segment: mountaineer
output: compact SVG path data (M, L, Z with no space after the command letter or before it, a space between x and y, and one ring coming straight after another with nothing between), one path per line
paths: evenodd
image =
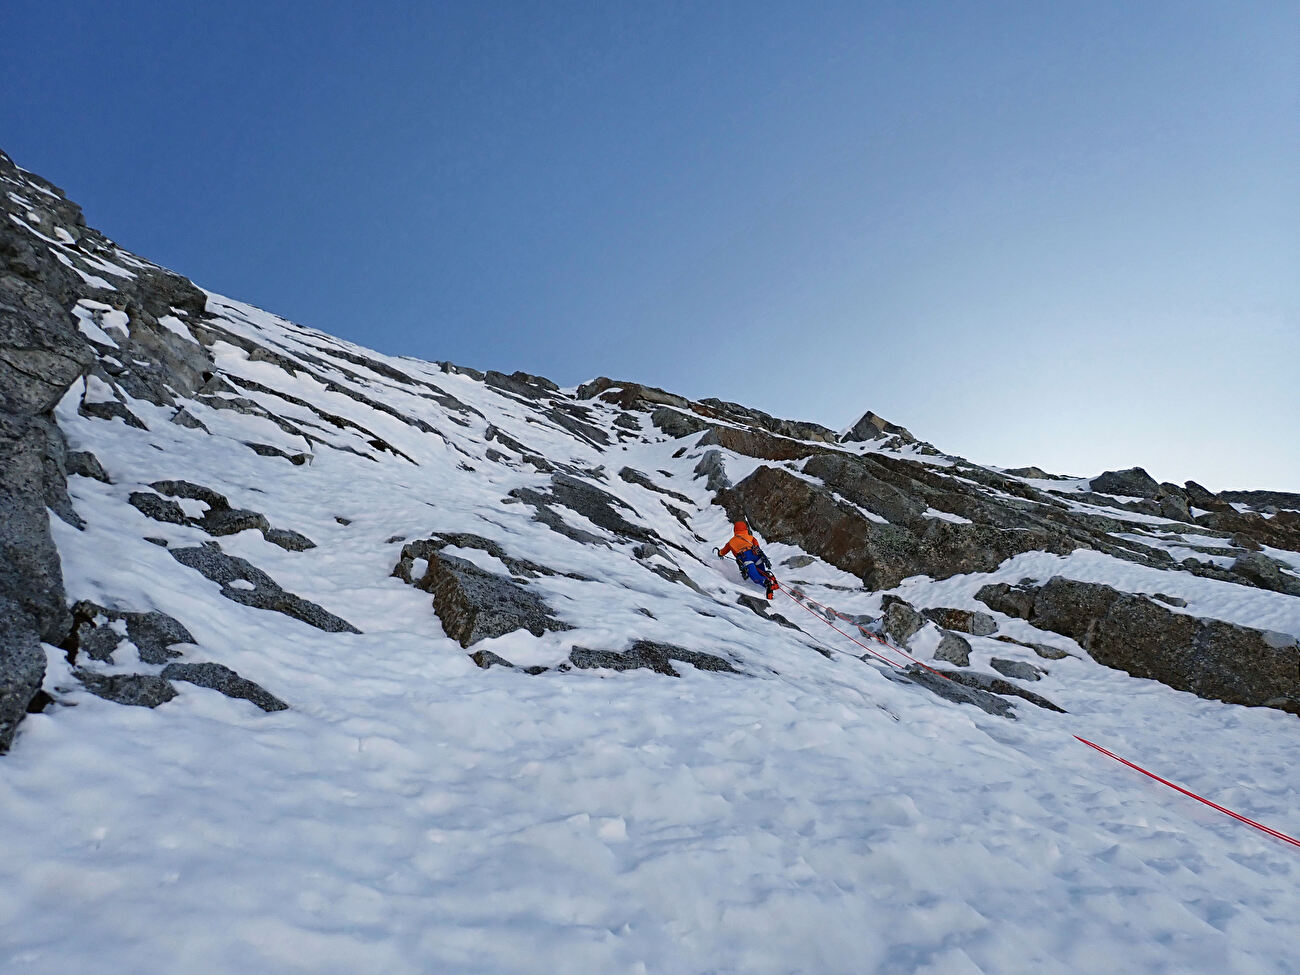
M717 557L724 558L729 554L734 554L740 567L742 577L766 587L767 598L771 600L778 587L777 581L772 573L770 561L762 551L744 519L734 522L734 536L727 544L717 551Z

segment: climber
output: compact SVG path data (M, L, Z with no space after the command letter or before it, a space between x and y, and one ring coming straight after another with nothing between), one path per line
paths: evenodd
M772 599L775 592L779 587L777 581L772 573L770 561L762 551L744 520L734 522L734 537L716 553L719 558L724 558L729 554L734 554L739 565L742 577L765 586L767 598Z

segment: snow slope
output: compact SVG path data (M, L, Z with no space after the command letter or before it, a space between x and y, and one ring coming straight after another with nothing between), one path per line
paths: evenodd
M206 429L171 422L177 410L122 396L145 429L84 413L78 385L56 411L70 446L98 456L112 483L73 475L68 486L84 530L52 519L70 599L175 616L196 638L185 659L225 664L290 704L275 714L190 684L155 710L111 704L80 687L63 650L47 645L49 709L29 717L0 768L0 972L409 973L1293 972L1300 938L1300 853L1112 763L1073 740L1080 734L1279 829L1300 834L1300 780L1294 769L1297 718L1279 711L1219 704L1099 666L1066 637L1048 638L1072 655L1047 664L1015 645L971 637L975 666L998 654L1047 667L1033 689L1067 710L1060 715L1017 700L1013 721L894 680L850 643L786 600L773 607L802 629L784 627L736 602L756 590L710 554L730 528L695 469L704 451L598 399L580 402L609 443L565 427L546 403L576 400L572 391L536 399L441 365L382 356L212 294L215 365L238 393L185 399L183 408ZM426 594L391 575L405 540L467 531L556 572L526 582L571 629L537 636L521 630L474 644L518 665L481 670L443 630ZM361 632L330 634L289 616L239 604L169 551L212 541L200 528L148 519L128 498L163 478L204 484L317 544L289 552L249 529L216 541ZM916 604L984 608L972 596L983 583L1058 575L1185 597L1188 611L1300 635L1300 599L1082 552L1020 555L993 573L905 581L896 591ZM512 491L543 490L552 477L527 459L538 456L622 499L626 520L664 540L654 555L561 505L564 524L598 539L582 543L545 525ZM619 651L635 639L659 640L728 658L739 672L558 669L575 646ZM781 575L844 613L877 613L882 597L815 559ZM99 674L158 673L124 644ZM313 437L305 440L268 417L214 405L222 397L250 401ZM448 550L501 574L501 561L479 549ZM691 503L620 478L628 466ZM85 335L111 339L114 322L84 317ZM249 442L311 456L305 464L249 449ZM1002 633L1043 641L1024 621L1002 620ZM754 461L723 450L734 478ZM196 333L179 317L166 326L180 340ZM653 570L683 571L694 589ZM798 549L772 546L778 566Z

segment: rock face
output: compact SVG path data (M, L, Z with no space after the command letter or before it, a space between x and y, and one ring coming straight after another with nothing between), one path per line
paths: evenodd
M1107 586L1055 577L1042 587L986 587L976 596L995 609L1021 616L1037 627L1073 638L1099 663L1205 697L1237 704L1274 707L1300 715L1300 648L1293 637L1178 613L1144 596L1124 593Z
M8 749L19 721L40 689L46 664L40 641L59 642L69 625L60 562L49 529L47 506L75 525L77 520L67 496L65 482L66 445L51 412L68 388L90 368L94 358L68 312L79 281L24 229L30 208L21 201L58 189L19 168L0 151L0 754ZM79 209L58 197L57 213L71 228L84 227Z

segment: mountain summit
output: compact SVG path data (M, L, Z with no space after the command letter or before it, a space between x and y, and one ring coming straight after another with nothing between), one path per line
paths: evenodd
M947 453L869 411L846 432L607 377L566 390L542 377L382 355L200 288L93 231L59 189L0 154L0 752L0 954L26 971L491 972L1055 972L1287 970L1300 937L1300 862L1290 848L1115 765L1073 739L1094 739L1291 835L1300 831L1294 758L1300 691L1300 496L1160 484L1139 468L1083 478L992 468ZM781 585L772 601L715 554L742 518L757 535Z

